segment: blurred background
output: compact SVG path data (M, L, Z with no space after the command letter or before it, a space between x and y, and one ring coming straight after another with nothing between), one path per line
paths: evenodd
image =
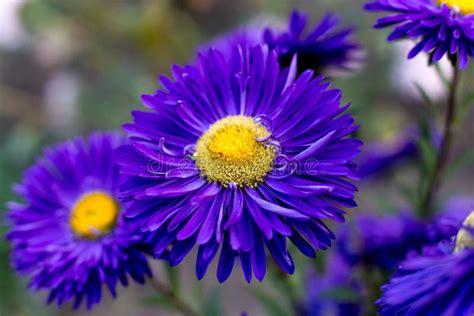
M442 102L446 94L445 88L432 69L428 69L426 57L421 56L412 61L404 60L410 45L402 43L395 45L385 43L387 32L371 30L374 17L362 11L362 0L160 0L72 1L50 0L0 0L0 212L4 209L5 202L14 199L10 186L21 179L22 170L32 163L43 147L79 134L84 135L95 130L120 129L121 124L130 120L129 111L140 106L140 94L153 92L158 86L156 79L160 73L168 74L172 63L187 63L192 59L197 46L237 26L271 20L281 20L284 24L293 7L309 13L313 23L329 10L342 16L342 25L356 27L355 37L365 50L364 65L355 74L335 79L334 85L343 89L344 100L353 104L351 109L361 127L359 136L368 144L383 142L389 148L398 144L400 135L417 125L417 114L423 113L423 98L413 83L418 83L434 100ZM250 315L264 315L266 311L262 293L272 292L272 282L246 284L239 273L234 273L230 282L218 286L212 271L202 282L197 282L193 275L194 258L190 257L180 269L184 291L189 300L216 300L221 297L222 310L228 315L238 315L245 310ZM17 277L9 266L9 245L2 239L0 243L0 315L68 315L72 312L69 306L60 309L44 305L44 295L26 291L27 280ZM362 182L359 197L360 208L389 212L400 208L406 200L398 188L416 183L416 162L408 161L393 173ZM76 315L170 315L162 303L153 299L153 287L147 285L119 291L119 299L113 302L107 294L105 302L89 313L80 311ZM472 155L462 160L442 192L443 196L460 195L474 196ZM459 128L456 153L473 148L474 130L472 122L474 116L471 110ZM305 279L304 269L310 262L297 256L297 274L292 280L295 289L303 291ZM473 70L466 71L463 93L470 93L473 87ZM164 275L161 263L154 263L157 278ZM0 225L2 237L7 229Z

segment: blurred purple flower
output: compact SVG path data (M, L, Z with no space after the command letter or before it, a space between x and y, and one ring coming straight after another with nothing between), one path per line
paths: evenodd
M388 37L389 41L406 38L419 40L408 55L409 60L422 52L431 53L433 62L438 62L446 54L452 59L459 58L459 66L462 70L468 66L470 57L474 56L474 7L470 1L408 0L371 0L365 6L365 10L388 13L388 16L379 19L374 27L380 28L396 26L394 30Z
M307 70L313 70L317 74L339 71L340 72L349 72L354 69L362 62L359 45L350 39L352 29L338 29L339 17L332 15L327 15L315 26L310 30L306 30L307 18L304 14L294 11L289 18L289 26L285 29L275 26L263 27L256 25L251 25L244 27L240 27L235 30L217 38L211 42L200 47L199 52L204 52L210 48L215 48L221 51L225 56L229 56L235 45L252 48L259 44L266 44L277 51L279 63L282 68L290 67L293 57L297 54L297 65L298 75Z
M420 157L419 145L421 134L416 128L409 128L404 131L393 141L381 141L367 144L364 146L364 150L358 158L357 162L358 166L358 172L361 177L366 179L372 177L383 175L394 169L401 162L412 159L419 159ZM435 124L432 124L429 130L431 139L431 145L437 148L440 146L441 140L441 136Z
M474 206L474 198L462 197L454 197L447 202L437 216L429 221L418 220L412 211L404 211L398 214L378 214L365 212L354 213L354 227L342 226L337 243L339 250L349 263L354 265L360 263L378 267L387 270L393 270L411 251L420 251L425 245L433 245L456 234L462 224L463 220Z
M115 296L117 282L127 285L129 276L142 284L151 273L146 258L138 249L142 241L142 235L136 227L124 222L122 210L124 206L117 201L119 181L118 167L112 163L116 148L124 143L124 139L116 133L93 134L88 140L77 138L45 151L44 156L25 172L23 182L15 187L15 191L25 200L23 204L12 202L7 205L11 211L7 214L11 229L7 236L12 245L12 258L15 269L23 275L30 276L30 288L49 291L48 303L55 301L60 305L74 299L74 308L78 308L84 300L88 308L100 302L102 286L106 285L113 296Z
M426 244L428 238L428 227L422 222L418 220L409 212L403 212L399 214L389 214L359 213L354 216L354 228L352 232L349 227L345 227L345 231L339 233L338 248L345 257L347 261L353 264L361 264L378 267L387 270L394 269L410 250L419 249Z
M269 47L278 51L279 62L282 67L289 67L294 56L297 55L298 61L298 73L301 73L308 69L314 70L316 74L321 73L327 73L328 69L333 69L349 71L362 62L357 53L360 52L359 45L350 39L352 29L337 29L340 20L337 16L328 14L316 25L308 30L307 27L307 16L299 12L293 11L289 19L288 29L283 32L279 32L267 27L264 33L264 41Z
M362 178L367 178L374 176L385 174L390 170L394 168L394 166L404 160L412 159L418 156L418 148L415 137L411 136L402 136L400 139L393 143L389 144L382 142L374 143L366 145L358 160L358 171Z
M474 250L470 249L459 253L453 253L442 256L423 256L409 259L402 264L396 277L391 280L390 284L383 287L384 295L376 303L382 306L381 315L444 315L471 316L474 312L474 301L471 296L474 291Z
M435 218L429 229L430 236L430 240L434 241L441 240L454 236L460 228L462 223L464 220L474 208L474 197L468 196L455 196L450 198L443 204L442 208Z
M440 244L436 251L432 249L419 256L412 256L402 263L397 273L391 280L389 284L383 287L383 297L376 302L381 306L381 314L386 315L448 315L471 316L474 312L474 302L473 298L474 288L474 242L473 235L474 213L472 213L464 223L465 228L461 229L457 237L456 248L450 243L451 247L447 248L446 243Z

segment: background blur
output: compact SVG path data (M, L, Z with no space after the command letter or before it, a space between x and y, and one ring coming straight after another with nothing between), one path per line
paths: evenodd
M435 99L442 101L445 95L444 86L427 67L424 56L409 62L405 60L408 46L387 44L385 40L387 32L370 29L375 17L361 11L361 0L237 0L134 0L122 1L0 0L0 212L7 200L14 199L10 186L21 179L22 170L33 162L44 146L95 130L119 129L121 124L130 120L129 110L140 106L139 96L157 89L156 77L162 73L169 73L171 63L185 63L192 59L196 46L238 25L280 18L284 24L293 7L309 12L313 23L328 10L342 15L342 25L357 27L356 39L360 41L365 51L365 65L354 75L337 79L334 85L343 89L345 101L353 102L352 111L361 127L360 136L367 144L375 141L394 142L398 133L414 126L417 114L421 111L422 99L412 83L417 82ZM222 295L222 309L229 315L238 315L242 310L252 315L263 315L264 311L258 292L271 291L272 283L246 285L239 273L234 273L230 282L218 286L212 270L202 282L197 282L193 275L194 258L190 257L180 268L184 291L190 300L213 300ZM55 306L45 307L43 295L26 291L26 280L15 275L9 265L9 245L0 239L0 315L70 315L70 306L58 310ZM398 208L397 204L404 199L396 188L414 182L415 163L408 163L390 175L362 184L359 196L361 208L388 210ZM147 285L119 291L119 299L113 302L109 297L91 313L80 311L76 315L169 315L168 311L154 304L151 287ZM447 196L455 194L474 195L473 164L467 160L442 191ZM472 110L459 130L456 149L473 148L474 131ZM300 262L294 279L295 288L303 288L305 260L297 258ZM471 66L464 81L464 93L471 92L474 80ZM161 263L155 263L157 277L163 276ZM0 226L0 235L4 235L7 228Z

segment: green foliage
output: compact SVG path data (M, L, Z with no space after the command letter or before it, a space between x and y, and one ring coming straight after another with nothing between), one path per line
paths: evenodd
M416 83L415 84L416 88L419 92L422 97L424 104L428 109L429 118L431 119L436 118L437 109L437 105L435 103L429 95L429 94L420 84Z
M221 303L222 294L221 290L217 287L214 287L207 299L203 300L203 303L201 315L204 316L218 316L222 315L222 305L221 307L222 301Z
M359 296L351 289L347 287L341 286L340 287L336 287L323 293L323 297L329 298L332 299L343 302L356 302L359 298Z
M177 267L171 267L167 265L166 266L166 272L169 284L170 284L170 287L173 292L178 293L180 292L179 275L179 271Z
M460 156L453 160L453 161L448 167L448 169L446 175L448 179L452 178L454 176L459 172L465 168L473 164L474 164L474 149L470 149L461 154Z
M281 316L294 316L294 312L292 309L290 304L284 304L281 300L277 299L271 295L267 292L260 290L256 290L253 292L258 299L267 311L268 315Z
M173 310L174 306L167 296L162 293L158 292L157 292L152 295L146 297L142 299L142 302L147 305L154 305L159 306L163 308Z
M462 121L466 116L471 108L473 107L474 103L474 91L471 91L465 98L462 102L461 101L458 117L458 121Z

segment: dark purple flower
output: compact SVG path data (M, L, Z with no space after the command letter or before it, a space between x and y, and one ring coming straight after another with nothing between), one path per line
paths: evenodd
M465 228L460 229L456 242L456 248L452 247L448 253L444 244L439 246L438 251L431 251L420 256L413 256L401 264L397 273L388 284L383 287L383 297L376 303L381 305L381 314L386 315L448 315L471 316L474 312L474 302L473 298L474 288L474 241L473 237L474 217L474 211L464 223Z
M436 242L455 236L461 227L464 220L474 208L474 198L469 196L455 196L448 199L443 205L440 211L432 222L428 230L429 236L429 240Z
M364 146L364 150L359 157L358 162L358 171L362 178L368 178L374 176L385 174L392 169L402 161L415 158L418 156L418 146L417 144L418 136L413 135L413 133L408 133L408 135L403 135L394 142L390 143L386 142L378 142L370 144Z
M365 10L388 13L389 15L379 19L374 28L380 28L396 26L388 38L389 41L407 38L419 40L407 57L412 59L422 51L432 54L432 60L436 62L446 55L453 59L459 56L459 66L462 70L468 66L469 60L474 54L474 13L474 7L471 0L371 0L365 6Z
M106 285L114 297L117 282L127 285L129 276L143 284L146 275L151 275L146 259L137 248L142 240L141 233L133 226L123 221L123 206L117 199L119 180L118 167L113 164L116 148L124 143L124 139L116 133L93 134L87 141L80 138L69 141L45 151L44 156L26 171L23 182L15 187L15 191L24 199L23 203L9 202L8 220L12 227L6 238L11 241L13 265L18 272L30 277L30 288L50 291L48 303L55 301L60 305L74 299L74 307L78 308L83 300L89 308L100 302L102 285Z
M257 25L251 25L239 28L214 40L210 43L202 46L198 51L202 52L212 47L222 52L225 56L229 56L236 45L254 47L259 44L267 44L271 49L275 49L278 54L278 59L282 68L289 67L294 56L297 55L298 70L299 74L309 69L318 74L338 71L340 72L354 70L361 62L359 46L349 39L353 30L349 29L337 30L339 18L333 15L327 15L312 30L306 30L307 16L295 11L290 16L288 28L283 30L279 27L273 26L262 27Z
M339 17L327 14L319 23L309 30L307 28L307 17L303 14L295 11L290 15L288 30L281 32L268 28L264 31L264 42L272 49L276 49L278 53L278 58L281 66L286 67L290 66L294 56L298 55L298 74L310 68L318 74L330 69L344 70L348 71L362 61L356 55L359 50L359 46L350 39L352 29L346 29L338 30Z
M339 251L345 256L347 261L353 264L363 264L378 267L387 270L395 268L406 256L409 251L419 249L426 244L428 238L428 228L422 221L418 220L409 212L402 212L399 214L378 214L365 212L357 214L354 218L354 228L346 227L340 233L338 244Z
M405 259L408 253L419 251L428 245L434 245L441 241L454 236L460 228L464 219L474 207L474 199L465 197L454 197L447 201L438 215L433 220L419 220L411 211L404 211L397 214L380 214L364 212L360 212L354 215L354 227L343 226L338 235L338 248L348 262L354 265L360 263L381 268L385 270L391 270L397 267L400 262Z
M123 173L132 177L123 185L124 198L133 201L125 216L151 234L150 242L154 256L161 256L168 248L170 265L178 265L194 246L198 246L196 273L200 280L205 274L208 266L221 248L217 272L218 281L225 281L233 269L235 258L239 258L245 278L250 282L253 273L258 280L263 280L266 270L265 247L284 272L293 274L295 266L289 251L288 238L305 256L314 257L317 250L329 247L334 236L322 220L330 219L339 222L344 220L342 207L355 208L354 195L356 187L347 180L354 177L352 160L359 152L361 141L347 137L357 129L351 116L344 113L348 106L340 106L341 91L329 88L322 77L314 78L312 71L306 71L296 79L296 62L284 70L280 70L277 53L261 46L250 48L235 46L230 56L225 56L215 49L201 55L194 66L172 67L174 78L160 77L165 90L159 90L153 95L143 95L142 100L151 112L133 111L134 122L123 126L130 136L131 145L121 147L118 162Z

